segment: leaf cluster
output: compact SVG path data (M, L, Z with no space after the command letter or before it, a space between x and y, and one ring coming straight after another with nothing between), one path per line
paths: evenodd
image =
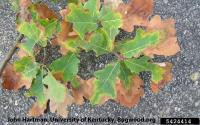
M175 23L173 19L161 20L160 16L156 15L149 19L153 11L153 0L131 0L126 4L119 0L106 0L102 3L98 0L90 0L86 1L82 0L73 0L69 1L68 6L60 12L61 18L51 9L47 5L40 3L33 3L27 1L20 6L23 11L18 14L17 25L17 31L26 36L25 42L19 45L20 50L18 53L20 59L13 64L9 64L6 68L4 74L4 88L17 90L24 86L28 89L26 96L32 96L37 98L36 102L30 110L29 115L37 116L42 115L48 104L50 107L50 111L55 112L63 116L67 116L67 111L63 109L73 103L84 104L84 98L89 100L93 105L102 104L109 99L113 99L125 106L132 107L137 104L144 93L143 86L143 80L139 77L139 73L146 71L151 73L151 81L152 91L156 93L172 78L171 73L172 64L168 63L153 63L152 58L156 55L170 56L176 54L180 49L177 42L176 33L174 26ZM79 54L82 51L94 51L97 56L104 54L112 53L118 58L111 63L107 65L102 69L94 73L94 77L88 80L83 80L77 75L80 63ZM35 57L39 51L44 50L44 55L47 44L55 45L59 45L62 56L54 61L49 65L35 61ZM134 26L143 26L144 28L135 29L136 34L133 39L126 39L122 41L116 41L115 39L118 34L120 28L129 32L134 30Z

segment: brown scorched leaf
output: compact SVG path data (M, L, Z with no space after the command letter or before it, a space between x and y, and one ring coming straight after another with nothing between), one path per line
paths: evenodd
M28 112L28 116L32 117L31 116L37 117L44 114L45 108L46 110L46 105L41 106L38 102L35 102L29 110Z
M134 28L133 26L147 26L148 22L149 22L148 20L149 16L151 16L153 12L153 0L130 0L127 4L123 3L120 4L117 9L117 12L121 13L123 18L123 24L122 29L126 30L124 31L132 32Z
M68 115L68 110L65 109L72 104L73 102L74 104L74 98L68 93L67 92L64 102L60 103L58 103L52 100L50 100L49 107L50 107L50 111L53 113L55 113L63 117L67 117Z
M2 86L4 89L13 90L18 90L20 85L19 84L21 76L20 74L16 72L13 66L13 65L8 63L6 67L5 68L4 72L3 73L3 81Z
M47 6L48 5L43 4L39 3L41 4L34 4L34 7L35 9L38 13L40 18L43 19L47 19L45 18L52 19L58 19L58 17L54 11Z
M152 46L148 48L143 52L146 56L150 56L153 57L153 55L159 55L170 56L174 55L181 50L180 49L180 48L177 41L175 26L175 21L172 19L167 19L162 21L160 16L157 15L153 17L148 25L148 30L156 30L163 31L165 35L164 38L162 38L161 42L155 46Z
M66 41L68 37L70 32L72 32L72 25L69 23L65 21L62 21L61 24L61 32L58 33L57 37L54 42L55 45L59 45L61 43Z
M15 90L16 91L24 86L28 89L31 87L32 80L30 79L24 79L21 74L16 72L14 66L12 64L8 63L5 68L3 74L3 80L2 87L5 89L11 90Z
M130 108L134 106L139 102L140 98L144 95L144 91L143 87L144 83L142 79L137 75L134 75L132 78L132 84L130 89L126 89L123 84L121 80L118 80L116 86L117 93L117 97L116 101L120 103L122 105Z
M92 78L88 80L84 80L77 76L77 81L78 81L80 85L81 86L77 89L72 88L72 94L75 100L75 103L81 105L84 103L84 98L82 97L84 97L89 100L92 95L94 87L93 85L94 79L95 78Z
M151 89L154 93L158 93L160 90L164 88L164 86L168 84L172 79L172 64L170 63L158 63L159 66L160 64L161 68L162 66L165 72L163 75L163 80L161 80L158 84L156 83L151 83Z

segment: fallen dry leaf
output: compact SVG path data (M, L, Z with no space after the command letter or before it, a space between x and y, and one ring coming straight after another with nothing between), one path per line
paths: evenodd
M50 100L49 107L50 107L50 111L53 113L55 113L63 117L67 117L68 115L68 109L67 111L66 107L72 105L70 104L74 103L74 98L68 93L67 92L66 97L63 103L57 103L52 100Z
M31 117L32 116L37 117L44 114L45 108L46 110L46 105L42 106L40 106L38 102L35 102L29 110L28 112L28 116Z
M143 53L147 56L151 56L152 57L155 55L160 55L169 56L174 55L181 50L180 49L180 48L177 41L175 26L175 21L172 19L167 19L162 21L160 16L157 15L153 17L148 25L147 30L157 30L164 31L164 34L166 34L166 37L162 38L161 37L161 41L158 45L150 47L146 49L145 49Z
M153 12L153 0L130 0L127 4L123 3L120 4L116 10L118 10L116 11L122 14L123 22L122 30L123 28L125 31L132 32L134 29L133 25L134 26L147 26L147 25L149 21L148 20L149 16L151 16Z
M160 90L164 88L164 86L168 84L172 79L172 64L170 63L160 63L162 64L157 64L161 66L162 66L165 72L163 75L163 80L162 80L158 83L151 83L151 88L154 93L158 93Z
M130 108L134 106L139 102L140 98L144 95L144 91L143 87L144 83L141 78L137 75L134 75L132 78L132 84L130 89L126 89L123 84L121 80L117 80L116 87L117 93L117 97L116 101L120 103L121 105L126 106Z
M80 105L82 105L84 102L84 98L82 97L84 97L89 100L92 95L93 91L94 87L93 89L94 85L93 87L94 78L92 78L88 80L84 80L77 76L77 80L80 84L80 87L77 89L72 88L72 94L75 100L75 104L76 103Z

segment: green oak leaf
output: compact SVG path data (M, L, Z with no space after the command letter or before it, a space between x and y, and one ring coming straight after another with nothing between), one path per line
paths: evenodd
M104 7L103 7L100 12L99 20L101 21L101 24L108 34L112 41L113 40L114 40L116 36L119 32L119 30L117 30L121 27L122 23L122 18L120 14L112 11L111 9Z
M120 62L120 72L119 77L123 82L124 85L126 89L129 89L131 86L131 82L132 78L131 80L133 74L131 73L130 69L128 69L124 62Z
M93 33L90 39L90 42L88 44L84 45L84 48L88 51L93 50L95 51L97 55L101 55L112 51L113 49L113 43L109 38L107 35L106 31L105 30L101 28L102 29L97 30L94 34Z
M101 100L104 96L112 98L115 98L116 96L115 84L116 78L118 75L120 71L120 66L119 62L111 64L108 65L103 69L96 72L95 73L96 80L95 81L93 84L94 84L94 92L92 96L90 101L91 101L92 104L99 104Z
M33 55L33 49L36 43L39 42L40 36L41 31L40 30L35 24L36 23L32 23L24 22L20 24L18 28L18 31L22 34L23 34L27 37L27 41L24 43L20 44L20 48L24 50L26 52L31 56Z
M50 38L53 34L61 31L61 26L60 21L59 21L55 19L50 20L48 19L41 19L40 22L41 25L44 26L45 29L46 37Z
M97 24L97 18L93 17L89 11L82 7L83 6L73 4L69 4L70 12L67 17L67 20L72 23L73 23L74 30L76 31L81 38L81 39L85 39L84 38L85 33L91 32L97 29L98 25Z
M52 37L52 35L61 31L61 25L60 21L59 21L55 19L50 20L48 19L40 19L39 21L41 25L45 28L45 38L49 38L48 39Z
M125 65L130 69L132 73L136 73L137 74L143 71L149 71L152 73L151 77L152 75L151 80L156 83L157 83L163 79L164 69L159 66L150 62L150 58L149 58L145 56L139 58L135 58L129 59L124 61Z
M22 73L23 77L23 78L28 79L32 79L36 78L36 76L38 72L39 68L40 68L38 63L34 62L33 61L31 57L23 57L23 58L19 60L14 63L14 68L15 66L16 71Z
M40 71L36 78L33 82L31 86L31 87L26 94L29 96L37 97L37 99L40 105L42 106L46 104L47 100L44 94L44 90L43 79L43 75L41 71Z
M134 39L132 40L128 40L121 44L119 44L117 48L118 48L122 55L128 58L132 58L132 57L137 55L139 54L145 49L150 46L152 46L158 44L160 41L160 32L158 31L145 31L141 29L139 29L136 31L136 35Z
M55 79L51 73L52 72L48 72L48 75L44 78L43 83L44 84L48 86L47 93L48 98L58 103L60 103L64 102L67 91L65 87L66 86L62 84Z
M26 42L24 43L19 44L19 48L25 51L29 56L33 56L34 50L34 48L35 44L39 41L36 41L32 39L27 38Z
M98 5L98 1L100 0L89 0L84 4L84 8L88 9L90 13L93 17L98 17L98 12L99 14L98 8L99 10Z
M75 53L79 51L79 49L78 48L83 46L84 45L84 41L83 41L79 38L69 38L62 44L64 48L70 51Z
M35 23L31 22L23 22L17 27L19 28L17 28L20 33L25 35L27 38L37 41L39 40L41 31L40 30L36 25Z
M53 73L62 73L63 77L64 80L67 81L72 81L78 72L78 69L80 61L79 60L74 53L66 53L68 54L54 61L50 66L51 69ZM72 84L73 86L73 83Z

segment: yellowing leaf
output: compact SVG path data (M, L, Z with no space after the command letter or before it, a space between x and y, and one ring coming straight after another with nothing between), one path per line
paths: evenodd
M108 8L104 7L103 7L100 12L99 19L101 22L101 24L107 33L109 37L108 38L112 41L114 41L116 36L119 32L119 30L117 30L121 27L122 23L121 16L119 13L115 13Z
M172 79L172 64L170 63L163 63L164 65L157 64L159 65L163 68L164 72L163 77L162 75L163 79L157 83L153 82L152 84L151 82L151 88L154 93L158 93L160 90L164 88L164 86L168 84Z
M117 12L121 13L123 17L123 24L122 29L126 30L124 31L132 32L134 27L132 26L147 26L148 22L148 18L151 14L152 16L153 8L153 0L130 0L127 4L123 3L120 4L117 9Z
M66 95L66 89L64 85L59 82L54 78L50 72L49 72L47 76L44 78L43 83L44 84L48 86L47 93L47 98L49 98L49 99L58 103L63 103L65 99Z
M180 49L180 48L177 41L175 26L175 21L172 19L167 19L163 21L161 20L160 16L157 15L153 17L148 25L148 30L159 30L164 32L165 36L161 40L156 46L152 46L146 49L143 53L148 56L152 56L151 57L155 54L156 55L160 55L169 56L174 55L181 50Z
M116 84L117 96L116 101L120 103L122 105L130 108L134 106L139 103L140 98L144 95L144 91L143 87L144 83L138 75L133 75L131 81L131 85L130 89L127 90L124 85L122 81L118 80Z
M36 43L40 41L39 40L41 35L41 30L37 27L35 23L31 22L31 23L26 22L22 22L18 27L19 28L17 28L20 33L25 35L27 37L27 41L26 42L19 45L19 47L25 51L27 53L29 54L27 55L33 56L33 50Z

